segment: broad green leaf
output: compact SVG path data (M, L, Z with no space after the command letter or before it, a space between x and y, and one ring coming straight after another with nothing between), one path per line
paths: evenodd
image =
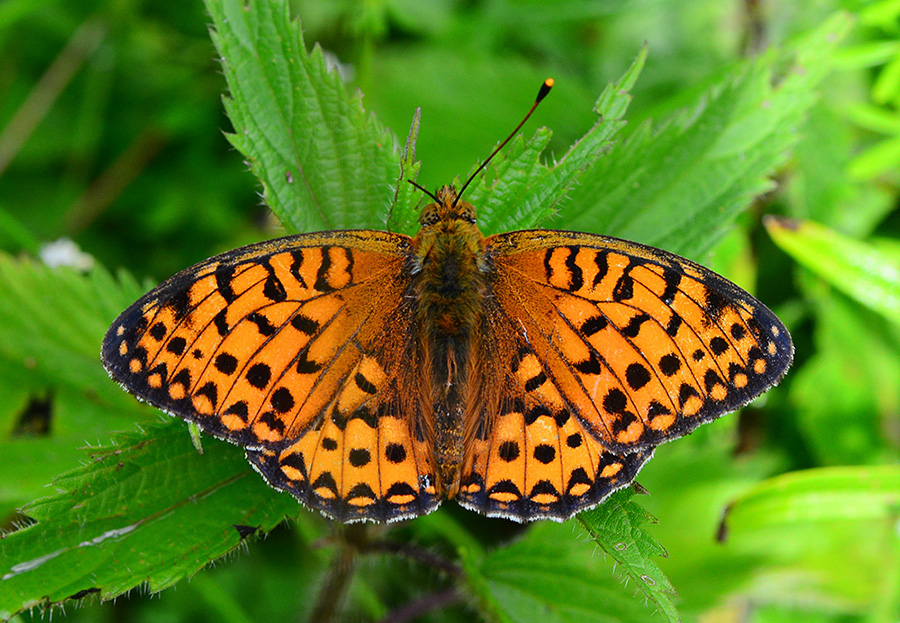
M0 355L24 365L48 382L69 384L75 387L95 387L106 380L106 374L99 365L99 343L109 323L138 291L132 281L126 294L103 269L93 270L86 276L66 268L52 269L31 260L17 260L0 254L0 324L4 337L0 344Z
M657 620L678 620L673 610L663 612L663 618L654 617L654 603L648 606L632 596L634 589L630 583L624 591L610 562L595 554L594 548L574 537L571 523L560 524L543 522L531 527L523 538L506 547L495 549L480 560L463 557L468 585L479 601L482 611L491 613L494 619L514 623L524 623L538 620L546 623L617 622L642 622Z
M666 547L668 557L649 559L662 569L678 593L672 600L677 604L679 614L687 621L695 620L704 612L714 609L742 591L768 562L769 553L765 548L748 551L726 550L716 542L716 531L723 509L738 494L772 472L772 459L764 454L735 458L735 447L739 417L733 413L699 429L689 436L660 446L639 476L639 481L650 494L631 500L661 519L657 525L642 527ZM746 417L753 419L755 409L747 409Z
M836 15L780 55L770 54L748 62L723 84L712 89L685 112L654 127L646 123L601 159L582 180L583 184L571 192L572 210L562 212L553 225L567 229L602 232L697 257L714 245L737 214L754 196L772 188L769 178L785 160L798 137L797 129L817 97L817 88L830 70L835 46L851 24L845 15ZM782 75L776 71L788 64Z
M0 248L22 250L26 251L33 254L37 254L40 246L38 241L32 232L27 229L22 223L11 214L0 203Z
M363 109L360 93L351 94L336 70L329 71L321 49L317 46L307 53L298 21L291 21L284 3L207 0L206 5L213 19L212 36L220 55L230 94L223 101L235 131L228 138L250 163L251 169L263 184L265 200L286 227L294 231L367 227L383 228L399 173L397 148L394 137Z
M849 102L840 110L850 121L870 131L887 134L900 134L900 116L895 111L874 105L868 102ZM898 49L900 49L900 42L898 42Z
M659 542L642 525L649 523L655 523L656 519L632 500L634 493L632 488L617 492L601 505L576 516L596 543L617 563L617 570L630 578L648 600L653 602L667 621L680 621L678 614L672 600L675 589L653 558L668 555Z
M894 58L900 50L900 41L892 40L883 40L879 41L868 41L854 45L849 45L835 55L835 66L843 69L867 68L880 65Z
M852 298L895 323L900 323L900 265L892 258L864 242L849 238L811 221L796 222L768 216L765 223L775 243L800 263L826 281Z
M896 100L900 86L900 59L895 56L879 73L872 88L872 99L877 103L882 104L886 104Z
M46 493L45 487L55 475L75 467L83 457L83 446L107 441L111 431L133 428L134 423L155 417L155 411L141 406L110 381L99 360L99 345L108 323L143 290L130 279L115 280L99 267L85 275L63 268L52 269L28 259L18 260L0 254L0 381L0 394L3 398L0 408L0 469L4 476L0 489L0 508L11 509ZM20 420L37 402L45 406L48 431L20 430Z
M780 475L760 483L731 503L723 520L726 534L792 524L840 520L855 521L896 518L900 496L900 467L892 465L818 468Z
M115 444L96 449L89 464L60 476L54 484L59 493L30 505L25 511L36 523L5 536L0 542L0 618L7 618L16 612L38 605L51 605L97 593L104 599L115 597L145 582L152 592L166 588L240 545L250 533L267 531L299 509L293 497L272 492L251 469L239 448L223 443L206 443L203 456L197 453L180 422L150 425L145 434L120 435Z

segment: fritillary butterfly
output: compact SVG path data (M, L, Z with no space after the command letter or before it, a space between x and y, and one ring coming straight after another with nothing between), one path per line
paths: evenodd
M524 522L543 518L565 520L631 482L658 444L685 435L701 424L742 406L775 384L792 362L793 346L786 328L770 310L742 289L702 266L662 250L602 235L532 229L484 237L476 226L475 208L447 185L422 212L416 237L380 231L337 231L290 236L233 250L180 272L138 300L113 323L103 342L102 359L111 376L141 399L246 449L247 458L272 486L288 491L306 505L340 521L391 521L431 512L447 497L477 512Z

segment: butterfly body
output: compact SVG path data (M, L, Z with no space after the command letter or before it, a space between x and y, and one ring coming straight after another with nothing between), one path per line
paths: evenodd
M479 331L486 287L486 268L484 256L484 237L477 228L474 208L470 203L458 201L455 189L446 185L436 192L437 202L425 207L420 218L421 228L412 243L421 269L413 276L416 294L416 318L424 343L425 359L429 365L423 376L429 377L434 415L434 449L439 491L447 497L453 497L458 489L463 452L465 405L472 338Z
M449 497L485 515L528 521L543 518L564 520L631 482L656 447L752 400L781 379L792 359L793 346L784 325L761 302L708 269L659 249L599 235L549 230L519 231L483 237L475 222L475 208L445 186L423 210L417 237L377 231L326 232L293 236L233 250L180 272L138 300L113 323L104 340L101 359L112 377L143 400L245 448L249 462L275 487L290 492L303 503L341 521L391 521L428 513Z

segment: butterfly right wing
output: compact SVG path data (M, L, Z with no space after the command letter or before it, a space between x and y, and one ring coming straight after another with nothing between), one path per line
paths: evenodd
M341 521L370 520L387 521L427 513L438 506L430 441L430 401L421 398L420 362L410 290L411 239L401 235L371 231L299 235L253 245L220 255L179 273L137 301L113 323L104 341L102 359L111 376L140 398L165 411L197 424L206 432L246 448L248 459L273 486L288 491L307 505Z
M792 361L793 344L782 322L758 300L708 269L664 251L618 239L574 232L532 230L493 235L486 243L492 271L483 332L473 360L495 362L481 370L470 386L479 392L468 400L466 450L459 496L460 503L483 513L525 521L541 518L564 519L601 501L606 495L630 482L658 444L685 435L701 424L741 407L779 381Z

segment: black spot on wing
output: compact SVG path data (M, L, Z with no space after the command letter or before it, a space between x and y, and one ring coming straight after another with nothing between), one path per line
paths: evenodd
M322 369L323 365L320 363L309 359L308 351L304 350L300 354L297 359L296 368L297 372L301 374L309 374L317 372Z
M578 251L578 247L569 247L569 253L564 265L569 269L570 278L568 287L569 291L576 291L582 288L584 284L583 273L581 269L576 263L576 259Z
M187 343L183 337L178 336L170 339L166 347L167 351L178 356L180 356L184 353Z
M220 353L215 357L214 364L215 368L220 372L226 375L230 375L234 373L237 367L237 360L233 355L226 353Z
M167 333L167 329L164 323L160 322L156 322L150 329L149 333L154 340L160 341L164 338Z
M369 381L361 372L357 372L354 378L354 382L360 390L368 394L373 395L377 392L377 387Z
M228 304L232 303L238 296L234 291L231 284L234 276L235 266L220 266L215 272L216 288L218 292Z
M318 330L320 325L317 321L298 312L291 320L291 324L295 329L304 334L310 336L314 335Z
M291 252L292 263L289 269L290 273L303 289L307 289L308 287L300 270L304 260L304 255L302 250L298 250Z
M585 336L590 337L607 327L609 323L604 316L595 316L585 320L581 327L581 331Z
M246 374L247 381L254 387L261 390L267 386L271 378L271 370L269 366L263 363L256 363L249 368Z
M271 323L264 315L254 311L249 314L246 319L256 325L257 329L262 336L266 337L270 337L276 332L276 328Z
M275 274L274 270L267 262L266 269L268 274L263 289L263 294L269 299L275 302L282 302L287 299L287 295L284 286Z
M609 270L607 252L597 252L595 254L594 261L597 271L592 283L592 287L596 288L601 282Z
M666 286L661 296L661 300L668 305L672 304L677 293L682 277L681 273L674 270L668 267L665 267L662 276Z
M628 271L629 267L627 267L617 282L613 290L612 296L614 301L619 302L631 299L633 297L634 285L634 280L630 275Z
M641 313L632 317L627 325L621 329L621 333L627 337L632 338L637 337L644 322L648 321L651 317L645 313Z

